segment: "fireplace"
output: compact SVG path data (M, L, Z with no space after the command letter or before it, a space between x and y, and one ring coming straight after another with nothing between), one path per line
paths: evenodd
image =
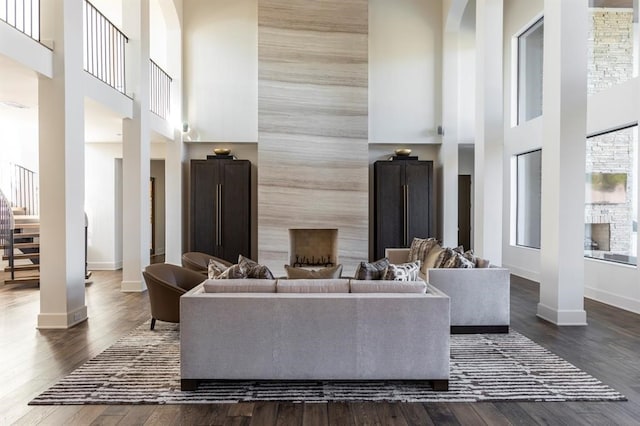
M338 262L338 229L289 229L289 264L296 267L314 267L335 266Z
M585 250L600 251L610 251L610 223L589 223L585 225Z

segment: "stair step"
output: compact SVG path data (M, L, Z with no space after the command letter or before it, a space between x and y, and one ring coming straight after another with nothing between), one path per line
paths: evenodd
M4 281L5 285L10 284L39 284L40 278L39 280L39 276L30 276L28 277L23 277L11 279L8 279Z
M16 271L33 270L39 270L39 265L37 264L32 264L28 265L15 265L13 269ZM6 272L11 272L11 267L5 267L4 270Z
M15 221L15 224L14 229L33 229L41 227L39 222L21 222Z
M37 253L21 253L17 254L14 254L13 257L15 259L32 259L39 258L41 254ZM1 260L9 260L9 256L7 255L3 255Z
M14 233L14 239L15 239L36 238L40 236L39 232L31 232L27 233Z
M15 249L24 249L35 248L39 248L40 244L36 242L30 242L26 243L14 243L14 245L13 245Z

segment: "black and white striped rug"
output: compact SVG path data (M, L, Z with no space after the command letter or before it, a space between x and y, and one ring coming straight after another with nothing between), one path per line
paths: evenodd
M30 402L29 405L118 404L167 404L254 401L295 401L314 402L337 401L467 402L484 401L619 401L627 398L606 385L518 333L478 335L451 335L451 372L449 392L436 392L426 383L375 381L357 382L343 381L275 382L246 381L230 382L203 382L196 391L180 391L179 330L177 324L157 323L155 332L145 323Z

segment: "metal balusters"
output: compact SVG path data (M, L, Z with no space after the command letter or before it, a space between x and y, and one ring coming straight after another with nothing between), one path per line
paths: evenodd
M170 97L172 78L152 60L150 60L150 110L161 118L166 119L168 118L170 111Z

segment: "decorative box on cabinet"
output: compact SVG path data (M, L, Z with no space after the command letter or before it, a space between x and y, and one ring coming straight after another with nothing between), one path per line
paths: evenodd
M394 247L408 247L414 237L426 238L434 235L435 225L433 194L433 161L403 160L392 161L378 161L374 163L374 251L376 259L384 257L385 248Z
M251 163L247 160L222 159L209 156L206 160L191 160L190 199L190 251L197 251L204 252L236 264L239 254L250 258L251 254L250 246L251 242L250 234L251 224L250 214L251 210Z

